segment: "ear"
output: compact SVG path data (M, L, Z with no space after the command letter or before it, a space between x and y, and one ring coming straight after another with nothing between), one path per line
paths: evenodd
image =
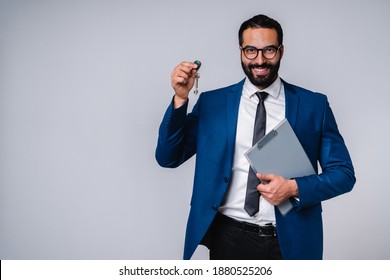
M280 59L283 57L284 53L284 47L283 43L280 49L279 48L280 55Z

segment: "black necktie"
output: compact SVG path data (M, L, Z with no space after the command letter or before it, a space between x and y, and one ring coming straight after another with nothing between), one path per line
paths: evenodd
M245 204L244 208L249 215L252 216L256 214L259 210L259 202L260 194L257 187L260 182L253 170L250 166L249 168ZM266 126L266 113L264 105L264 101L267 97L269 93L263 92L256 92L257 97L259 98L259 102L257 107L255 121L253 137L252 145L253 145L259 141L265 134Z

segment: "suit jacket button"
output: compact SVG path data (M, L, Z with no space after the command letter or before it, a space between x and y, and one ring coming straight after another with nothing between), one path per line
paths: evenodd
M212 205L212 210L217 211L218 210L218 206L216 205Z
M229 179L226 175L224 178L224 182L227 183L229 182Z

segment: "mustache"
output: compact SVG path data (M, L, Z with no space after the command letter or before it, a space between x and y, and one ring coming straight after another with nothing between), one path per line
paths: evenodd
M273 67L273 65L266 63L262 63L264 64L252 64L247 66L251 69L256 68L266 68L268 69Z

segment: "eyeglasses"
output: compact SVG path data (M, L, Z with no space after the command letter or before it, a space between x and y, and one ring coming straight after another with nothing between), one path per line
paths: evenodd
M245 48L240 47L245 57L250 60L254 60L258 55L260 50L264 59L272 59L276 56L277 52L281 47L283 45L281 45L278 47L271 45L272 46L267 46L262 49L258 49L258 48L252 46L248 46L244 47Z

